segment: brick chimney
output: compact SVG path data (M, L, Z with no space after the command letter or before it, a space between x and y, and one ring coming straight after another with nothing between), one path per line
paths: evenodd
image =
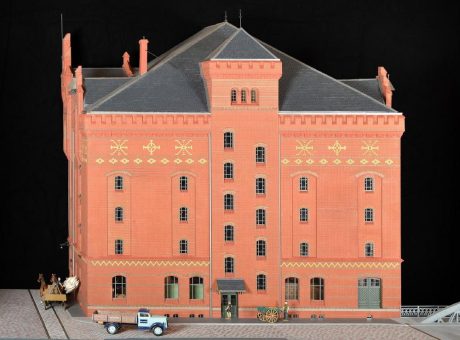
M123 61L122 68L125 74L129 77L133 76L133 73L130 64L130 55L126 52L122 55Z
M389 79L389 75L385 68L381 66L379 67L378 68L378 73L377 77L376 77L379 83L379 87L382 95L384 97L386 106L390 108L392 107L392 92L394 89Z
M147 62L148 40L144 38L140 39L142 40L139 40L140 49L139 54L139 75L142 75L147 72Z

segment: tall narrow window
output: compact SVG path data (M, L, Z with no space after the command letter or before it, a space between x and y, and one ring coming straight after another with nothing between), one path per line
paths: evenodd
M237 102L237 91L236 89L232 89L231 92L231 103L234 104Z
M123 254L123 240L117 239L119 240L115 240L115 254Z
M304 242L303 242L301 243L300 244L300 256L304 256L305 257L309 255L309 247L308 243Z
M364 180L364 189L367 193L368 192L374 191L374 179L371 177L366 177Z
M365 256L368 257L373 257L374 255L374 244L372 243L366 243L365 246Z
M261 226L267 225L266 224L266 213L265 209L257 209L256 212L256 225Z
M180 191L188 191L188 177L184 176L181 176L179 179L179 183Z
M308 208L300 208L299 214L299 218L300 222L308 222Z
M233 133L231 132L225 132L224 135L224 149L233 149Z
M242 89L244 90L241 90L241 103L246 103L246 90Z
M310 290L311 300L324 300L324 279L319 277L315 277L310 280Z
M123 177L121 176L116 176L114 182L114 187L116 191L120 191L123 190Z
M180 222L187 222L188 220L188 208L186 207L180 207L179 212L179 218Z
M265 194L265 178L256 178L256 194L261 195Z
M301 177L299 180L299 191L305 192L308 191L308 178L306 177Z
M225 225L224 230L224 239L225 241L230 242L234 241L234 227L231 225Z
M255 153L256 159L256 163L262 164L260 163L265 163L265 147L259 146L257 147L256 148L256 155Z
M374 222L374 210L371 208L366 208L364 212L364 218L365 222L371 223L369 222Z
M116 207L115 210L115 222L123 222L123 208L121 207Z
M266 289L266 275L262 274L258 274L257 276L256 283L257 287L257 291L265 291Z
M125 298L126 296L126 277L124 276L115 276L113 277L112 278L112 298Z
M167 299L177 299L178 297L179 286L178 285L178 278L174 276L167 276L169 277L165 277L164 284L164 297Z
M224 197L224 210L227 211L233 211L234 209L234 198L233 194L225 194Z
M224 179L233 179L234 174L233 169L233 164L229 162L228 162L224 164Z
M179 243L179 253L182 254L187 254L188 252L188 241L186 240L180 240Z
M252 89L251 92L251 103L253 103L253 104L257 102L257 91L254 89Z
M298 300L299 298L299 283L298 278L294 277L289 277L285 279L285 300Z
M256 243L256 256L266 256L266 241L264 240L257 240Z
M204 289L203 278L201 277L191 277L189 280L189 298L192 299L203 299L204 297Z
M226 257L224 261L225 273L233 273L234 271L234 261L233 257Z

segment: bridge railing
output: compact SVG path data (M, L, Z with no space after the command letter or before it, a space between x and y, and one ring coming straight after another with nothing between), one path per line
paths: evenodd
M401 317L427 317L436 312L446 307L446 306L427 305L421 306L408 305L406 306L401 306L400 311L401 309Z

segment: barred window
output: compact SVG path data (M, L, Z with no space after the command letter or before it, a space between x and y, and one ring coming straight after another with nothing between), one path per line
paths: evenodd
M121 207L116 207L115 210L115 222L123 222L123 208Z
M306 177L301 177L299 180L299 190L302 191L308 191L308 178Z
M203 279L204 278L200 277L195 276L197 277L191 277L189 280L189 298L192 299L203 299L204 297L204 288Z
M224 197L224 210L226 211L230 211L234 210L234 198L233 194L225 194Z
M224 135L224 149L232 149L233 147L233 133L231 132L225 132Z
M308 220L308 208L300 208L299 214L299 218L300 222L307 222Z
M364 218L365 222L373 222L374 220L374 210L371 208L366 208L364 212Z
M266 289L266 275L262 274L258 274L257 277L256 281L257 291L265 291Z
M231 225L225 225L224 230L224 240L227 241L234 241L234 227Z
M177 299L178 297L179 288L178 283L178 278L174 276L167 276L169 277L165 277L164 284L164 297L167 299Z
M257 146L259 147L256 147L256 163L265 163L265 147L261 146Z
M117 239L119 240L115 240L115 254L123 254L123 240Z
M224 164L224 179L233 179L234 173L234 168L232 163L228 162Z
M180 207L179 212L179 220L182 222L187 222L188 220L188 208L186 207Z
M112 298L126 298L126 277L124 276L116 276L112 277Z
M237 91L236 89L232 89L231 92L231 103L233 104L237 102Z
M310 290L311 300L324 300L324 279L319 277L315 277L310 280Z
M300 256L309 256L309 247L308 243L304 242L303 242L301 243L300 244Z
M256 256L266 256L266 241L264 240L257 240L256 243Z
M366 243L365 246L365 256L368 257L373 257L374 255L374 244L372 243Z
M265 194L265 178L256 178L256 194Z
M121 176L116 176L114 180L114 189L117 191L123 190L123 177Z
M257 209L256 212L256 225L266 225L266 213L265 209Z
M299 298L299 282L298 278L294 277L289 277L285 279L285 300L298 300Z
M188 252L188 241L186 240L180 240L179 243L179 253L182 254L187 254Z
M234 271L234 261L233 257L226 257L224 261L225 273L233 273Z
M367 191L365 192L374 191L374 179L371 177L366 177L364 180L364 190Z
M188 189L188 177L184 176L181 176L179 179L179 183L180 191L187 191Z

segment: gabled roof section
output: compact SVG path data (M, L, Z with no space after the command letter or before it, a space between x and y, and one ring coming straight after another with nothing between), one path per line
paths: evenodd
M386 104L380 90L378 80L375 78L372 79L353 79L339 80L343 83L354 88L359 91L377 100L383 104Z
M277 60L279 59L263 46L254 38L245 31L244 29L240 28L230 37L215 51L207 58L211 60L217 60L222 59L226 60L230 59L245 60L268 60L272 59Z
M117 78L84 78L84 90L85 88L84 103L85 107L94 103L100 99L107 95L127 82L131 79L127 77L121 78Z
M205 89L205 85L200 72L200 63L214 50L218 47L238 29L229 23L224 22L216 25L207 27L183 42L149 63L149 69L144 75L130 78L126 83L87 108L87 112L174 112L209 112Z

